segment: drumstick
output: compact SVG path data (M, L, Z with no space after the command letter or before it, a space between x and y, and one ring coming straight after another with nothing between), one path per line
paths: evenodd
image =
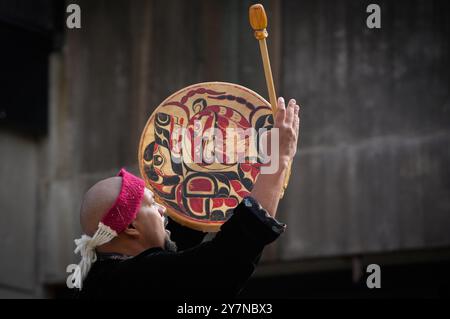
M261 55L263 63L265 77L269 95L270 103L273 111L274 117L277 110L277 101L273 79L270 63L266 40L268 36L267 27L267 16L264 7L260 4L254 4L249 9L249 18L250 24L254 32L254 36L259 42ZM280 194L280 198L282 198L289 182L289 178L291 173L291 163L290 161L285 177L284 185Z
M254 33L255 38L259 41L261 55L263 63L264 70L266 82L268 90L270 102L275 115L277 108L277 102L275 90L268 51L267 47L266 38L268 37L267 26L267 17L264 8L261 4L254 4L249 9L249 18L250 24L255 32Z

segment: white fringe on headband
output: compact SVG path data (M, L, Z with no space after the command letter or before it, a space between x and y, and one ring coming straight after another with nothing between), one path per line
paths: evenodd
M95 247L102 245L110 241L117 236L117 232L112 229L108 226L100 222L97 230L93 237L88 236L83 234L81 238L73 240L76 245L75 254L80 252L82 258L80 262L73 273L69 275L67 281L71 282L73 286L77 288L82 289L82 283L89 271L92 265L97 259Z

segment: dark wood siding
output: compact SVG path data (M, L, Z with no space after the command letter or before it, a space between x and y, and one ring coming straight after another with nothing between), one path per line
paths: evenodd
M367 1L286 1L263 1L269 13L269 40L278 94L296 98L303 106L300 151L294 163L290 186L281 207L280 218L288 223L289 230L271 256L288 259L431 247L449 245L450 212L449 161L450 157L449 74L449 24L446 15L450 6L444 1L381 1L383 27L376 31L365 26ZM140 133L147 118L158 104L171 93L192 83L213 80L236 82L267 96L257 44L248 25L247 11L250 1L171 1L79 1L83 14L83 30L67 30L66 63L69 78L69 102L77 124L80 173L90 173L126 165L136 166L136 152Z

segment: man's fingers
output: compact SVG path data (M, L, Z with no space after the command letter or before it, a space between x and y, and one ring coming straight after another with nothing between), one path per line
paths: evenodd
M295 106L294 115L294 121L293 123L296 134L296 137L298 137L299 133L299 124L300 120L299 115L299 109L300 109L299 105L297 105Z
M278 101L278 105L276 114L275 121L276 126L279 126L285 120L286 112L285 102L283 97L279 97Z
M285 121L288 126L292 126L292 125L294 121L294 116L296 101L293 99L291 99L286 109L286 114Z

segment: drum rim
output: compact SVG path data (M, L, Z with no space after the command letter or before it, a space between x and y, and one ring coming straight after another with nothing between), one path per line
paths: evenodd
M143 161L141 161L143 154L143 149L144 137L147 131L149 125L159 107L181 92L190 89L192 89L198 86L215 85L220 85L233 86L248 92L262 101L272 110L270 103L260 95L254 91L241 85L229 82L215 81L211 81L209 82L203 82L197 83L181 88L166 98L156 107L148 118L140 136L138 151L138 165L141 176L145 182L146 187L152 191L157 202L164 204L164 201L155 193L145 177ZM196 221L175 211L170 207L165 206L167 215L175 221L183 226L196 230L204 232L218 232L221 226L225 221L214 222L210 221L206 222Z

